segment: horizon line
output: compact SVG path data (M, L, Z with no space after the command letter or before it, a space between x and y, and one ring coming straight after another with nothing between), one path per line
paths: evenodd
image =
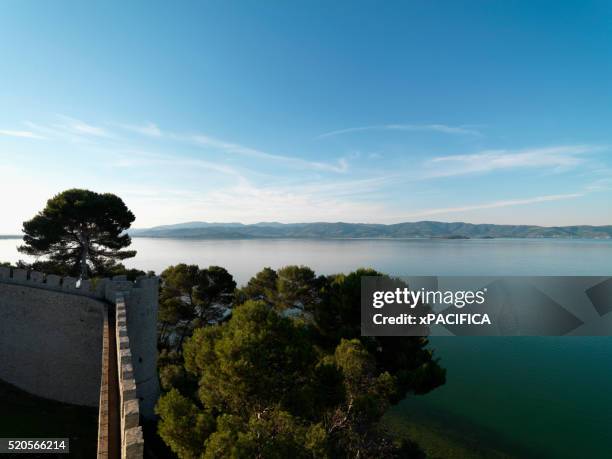
M359 225L390 226L405 224L432 223L445 224L460 224L476 226L480 226L484 225L491 226L512 226L544 228L565 228L580 227L601 228L612 227L612 223L603 225L583 224L557 225L548 226L546 225L533 224L487 223L474 223L463 221L418 220L414 221L404 221L396 223L377 223L334 221L293 222L286 223L275 221L260 221L255 223L229 222L214 222L200 221L196 220L169 224L163 224L147 227L132 227L126 231L141 230L150 230L163 227L170 227L188 224L203 224L223 226L224 225L231 225L252 226L265 224L284 225L282 226L295 225L336 224ZM23 238L23 231L21 234L17 233L9 234L0 234L0 239L19 239Z

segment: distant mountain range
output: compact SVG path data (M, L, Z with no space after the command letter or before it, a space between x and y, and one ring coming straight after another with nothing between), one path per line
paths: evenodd
M212 239L296 238L436 238L457 239L480 238L587 238L608 239L612 238L612 226L581 226L547 227L524 225L473 224L458 222L449 223L430 221L422 221L386 225L382 224L330 223L300 223L284 224L276 222L263 222L255 224L191 222L140 229L133 229L128 232L133 236L138 237Z

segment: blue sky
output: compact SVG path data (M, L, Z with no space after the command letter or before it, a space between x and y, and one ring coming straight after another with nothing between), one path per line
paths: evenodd
M194 220L256 222L338 221L391 223L400 221L429 220L553 225L612 224L612 6L611 2L476 2L258 2L59 2L9 1L0 3L0 194L0 233L15 233L53 194L71 186L118 193L136 213L138 227Z

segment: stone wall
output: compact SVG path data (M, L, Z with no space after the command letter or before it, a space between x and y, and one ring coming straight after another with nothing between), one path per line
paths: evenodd
M143 432L140 423L140 415L139 402L137 396L137 390L128 327L126 304L124 294L118 293L116 304L116 343L119 395L121 446L121 458L142 459L144 450Z
M126 315L134 375L141 414L146 418L150 419L154 417L154 408L160 393L157 366L157 325L159 281L156 277L138 279L134 287L124 292Z
M157 320L159 282L157 278L144 276L132 283L123 276L116 276L112 279L97 279L78 282L75 278L46 275L40 272L0 267L0 378L36 395L67 402L93 406L98 406L101 365L103 314L103 302L114 305L119 293L124 300L136 390L141 415L147 418L154 417L154 406L159 395L156 358ZM72 392L72 385L83 386Z
M104 303L94 299L15 284L0 282L0 378L32 394L63 402L94 407L99 405L103 315Z

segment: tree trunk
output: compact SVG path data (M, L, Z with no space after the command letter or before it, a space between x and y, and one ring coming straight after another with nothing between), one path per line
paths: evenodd
M81 273L80 277L81 279L85 279L87 278L88 270L87 262L88 254L88 247L86 246L82 248L81 257Z
M81 252L80 271L81 269L80 279L86 279L88 274L88 267L87 262L89 255L89 240L86 234L80 233L79 237L81 245Z

